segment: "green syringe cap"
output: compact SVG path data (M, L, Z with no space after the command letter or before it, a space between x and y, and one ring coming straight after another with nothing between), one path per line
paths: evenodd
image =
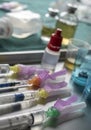
M61 115L60 114L60 113L56 108L52 107L50 108L46 111L47 118L48 117L52 118L56 118Z

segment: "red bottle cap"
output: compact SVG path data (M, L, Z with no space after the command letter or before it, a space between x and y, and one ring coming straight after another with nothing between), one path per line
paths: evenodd
M61 34L62 30L58 28L55 33L54 32L51 36L51 38L47 46L49 49L56 52L60 50L61 46L62 38Z

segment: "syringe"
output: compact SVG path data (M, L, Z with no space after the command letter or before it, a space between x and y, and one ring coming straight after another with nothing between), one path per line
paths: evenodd
M21 85L27 84L25 85L30 85L29 89L40 89L38 88L43 87L46 82L55 82L53 81L57 82L61 82L61 80L64 80L64 77L61 77L66 74L67 71L64 69L57 72L55 72L51 74L47 73L49 72L43 71L37 75L33 76L32 78L27 80L22 80L20 83L20 81L12 82L8 82L2 83L0 84L0 88L5 87L13 87L13 83L15 86L16 82L17 82ZM58 77L61 76L60 80L58 80Z
M67 83L66 82L62 82L62 83L55 85L55 87L52 86L53 88L50 87L50 84L49 86L45 86L45 88L41 88L41 89L34 91L36 90L30 90L32 91L27 90L22 92L10 93L1 94L0 97L0 104L4 104L8 103L17 102L21 101L28 100L36 98L42 98L47 99L45 98L51 97L57 95L63 95L61 97L68 94L69 96L71 94L71 90L68 86L67 88Z
M38 101L37 97L36 99L33 99L24 101L11 103L0 105L0 115L8 114L14 112L15 112L26 109L30 108L36 105L37 105Z
M9 103L22 101L35 98L37 94L37 91L24 91L26 92L14 93L10 93L6 94L5 92L5 94L1 94L0 97L0 104L4 104Z
M19 64L15 64L17 65L10 66L10 70L14 72L13 73L11 77L12 78L18 79L16 78L22 79L26 79L26 80L31 78L31 76L35 76L33 75L45 72L49 73L50 72L46 70L36 66L27 65Z
M16 86L17 85L21 85L21 81L13 81L9 82L11 81L7 82L9 81L1 83L0 84L0 88L9 87Z
M4 83L6 82L0 84L1 88L0 86L0 93L12 92L16 91L29 90L33 89L34 88L38 88L39 86L40 82L39 84L36 78L36 76L34 81L33 79L30 83L30 79L28 84L27 82L29 81L24 81L26 80L22 81L8 82ZM65 81L65 77L61 77L60 79L56 80L49 80L46 82L54 83L55 84L59 82L60 83L65 84L66 82ZM37 85L38 87L36 87Z
M8 116L4 116L0 118L0 130L10 129L14 130L12 129L18 129L16 128L20 129L22 126L26 128L29 127L33 126L34 125L42 124L44 119L45 119L45 111L41 110L37 110L37 111L30 112L32 111L28 112L27 111L23 113L24 112L21 112L17 114L16 113L13 115Z
M37 74L42 72L45 71L47 72L47 70L42 69L38 67L29 65L18 64L11 66L8 64L0 64L0 78L4 78L7 77L18 79L16 78L23 79L29 79L29 78L37 73Z
M86 107L86 103L84 102L78 102L74 104L73 101L74 103L77 99L73 97L71 97L67 100L69 101L65 101L61 100L60 102L58 101L57 100L55 104L54 105L54 106L48 108L48 110L43 109L34 111L30 111L24 112L20 111L20 113L16 113L12 115L4 116L3 115L0 119L0 130L9 129L9 128L12 129L17 128L18 126L18 128L22 127L22 125L27 127L30 126L30 127L34 125L41 124L49 118L50 119L58 119L58 118L60 119L64 117L64 121L65 121L74 117L74 118L77 117L77 113L76 116L74 113L76 113L79 111L77 110L80 110ZM68 115L70 115L65 118L64 115ZM81 114L79 112L78 116ZM74 116L72 116L73 113Z
M35 74L39 75L40 73L44 74L42 73L51 74L49 71L39 67L29 65L17 64L13 66L10 66L10 70L13 71L14 77L21 79L30 79L32 75L33 77ZM64 69L60 71L62 71L61 74L59 70L59 75L62 74L63 74L63 75L67 73L67 71L68 70ZM54 76L52 77L58 76L58 72L57 71L57 75L54 75L55 72L53 72L53 74Z
M32 87L32 84L21 84L23 85L18 85L14 86L10 87L12 86L8 87L1 87L0 89L0 93L15 92L18 91L18 92L28 90L30 90L28 89Z
M0 115L6 114L18 111L25 109L26 109L30 108L36 105L41 103L42 104L46 104L47 102L45 98L45 96L43 100L40 96L39 98L37 97L38 98L34 97L34 98L24 101L11 103L0 105ZM52 97L56 96L55 95L55 94L54 92L54 96L52 92ZM63 90L61 91L67 91L67 89ZM51 97L50 95L49 97Z

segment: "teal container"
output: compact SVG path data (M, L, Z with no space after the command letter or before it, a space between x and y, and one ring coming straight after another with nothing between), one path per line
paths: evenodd
M91 82L90 76L91 78L91 56L89 52L85 57L83 61L83 62L80 67L75 69L72 74L72 75L71 79L72 77L72 82L76 84L79 89L79 90L83 91L88 85L88 80L90 80Z

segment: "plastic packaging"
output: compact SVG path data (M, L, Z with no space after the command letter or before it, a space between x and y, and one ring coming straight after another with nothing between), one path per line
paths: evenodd
M24 5L20 3L15 1L10 1L12 2L4 2L1 4L0 5L0 9L8 12L9 11L17 11L22 10L28 7L27 6L27 5L24 4Z
M46 48L45 47L45 52L44 52L41 63L42 68L44 68L48 70L54 71L57 63L58 63L58 62L60 55L60 50L61 46L62 38L61 34L62 30L58 28L54 34L52 34L49 42Z
M0 39L6 39L11 37L13 33L13 25L11 21L6 17L2 17L0 20Z
M19 11L7 13L6 16L7 16L10 21L11 19L11 21L13 25L14 31L12 35L13 36L17 38L25 38L33 34L39 33L42 27L42 25L41 16L37 13L35 13L29 10L22 10L24 11Z

